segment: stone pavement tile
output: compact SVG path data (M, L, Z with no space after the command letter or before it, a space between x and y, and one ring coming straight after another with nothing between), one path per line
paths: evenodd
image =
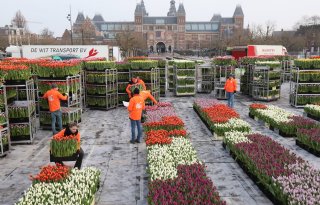
M30 187L31 183L29 179L30 174L34 175L38 173L39 169L39 167L28 167L20 166L22 167L18 167L12 171L9 175L7 175L5 179L1 181L0 186L0 204L3 205L11 205L17 202L19 198L23 196L24 191L28 189Z
M104 184L104 186L100 188L99 193L98 204L107 204L111 203L116 204L121 204L123 203L130 204L133 200L135 204L136 196L136 187L140 185L138 183L137 176L144 175L139 173L136 166L126 166L116 164L112 166L110 164Z
M253 204L257 204L253 197L260 197L265 198L268 203L264 204L273 204L268 201L261 191L257 188L254 184L241 169L237 164L233 163L207 163L207 173L214 183L223 199L231 197L232 199L229 204L233 204L237 205L242 203Z
M206 163L225 163L225 162L229 163L234 163L234 160L230 156L223 148L221 144L222 143L218 141L202 142L196 141L192 141L192 144L195 149L196 149L197 153L199 159L202 160Z

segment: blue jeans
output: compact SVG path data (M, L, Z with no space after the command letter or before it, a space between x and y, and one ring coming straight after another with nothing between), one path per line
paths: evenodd
M234 106L234 93L232 92L227 92L228 106L231 108L235 107Z
M56 129L56 122L58 122L58 127L60 132L62 129L62 114L61 110L58 110L54 112L51 112L51 120L52 130L53 134L57 134L58 133Z
M141 120L131 120L130 118L131 124L131 131L132 135L131 140L134 141L135 141L136 136L135 131L135 127L137 127L138 131L138 135L137 139L139 142L142 137L142 131Z

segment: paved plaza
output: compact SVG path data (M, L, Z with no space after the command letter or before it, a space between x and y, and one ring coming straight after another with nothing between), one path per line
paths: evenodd
M101 186L97 194L96 203L100 205L142 205L147 204L147 187L148 177L146 173L146 148L144 143L132 145L128 143L130 138L130 131L128 115L124 106L107 112L101 111L86 111L80 127L82 140L82 147L85 152L83 166L94 166L102 170ZM194 98L180 98L168 97L161 100L173 103L178 115L184 120L186 129L190 134L192 143L198 153L199 158L206 163L208 176L212 179L223 199L230 205L265 205L272 204L253 182L247 176L227 152L222 147L221 142L215 139L193 110L192 105ZM38 173L40 167L49 163L49 148L50 132L41 130L37 134L35 141L32 145L18 145L14 146L7 157L0 159L0 205L13 205L30 185L29 175ZM296 146L294 139L281 137L261 124L248 117L249 105L254 101L237 93L235 108L246 121L252 126L254 131L258 131L271 137L303 158L313 164L316 168L320 168L320 159ZM281 100L270 103L302 115L303 110L293 108L289 105L288 94L288 83L283 86ZM199 95L196 97L214 97L210 95Z

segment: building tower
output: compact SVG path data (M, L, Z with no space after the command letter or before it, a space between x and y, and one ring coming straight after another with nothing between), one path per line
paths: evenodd
M237 28L239 29L243 29L244 25L244 15L241 5L237 5L237 6L234 13L233 18L234 18L234 22Z
M134 17L135 21L135 31L138 32L142 32L143 22L144 11L142 6L142 2L138 3L137 3L135 11L135 19ZM144 4L143 5L144 7Z
M177 13L176 6L175 7L175 2L176 1L172 0L170 2L170 8L168 14L167 12L167 16L170 16L175 17Z
M186 48L185 38L185 34L186 28L185 30L186 20L186 12L183 3L180 3L178 8L177 15L178 32L177 35L176 49L183 50L187 49Z

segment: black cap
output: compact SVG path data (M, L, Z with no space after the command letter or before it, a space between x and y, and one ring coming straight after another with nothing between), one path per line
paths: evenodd
M57 88L57 85L56 84L52 84L51 87L52 89Z

